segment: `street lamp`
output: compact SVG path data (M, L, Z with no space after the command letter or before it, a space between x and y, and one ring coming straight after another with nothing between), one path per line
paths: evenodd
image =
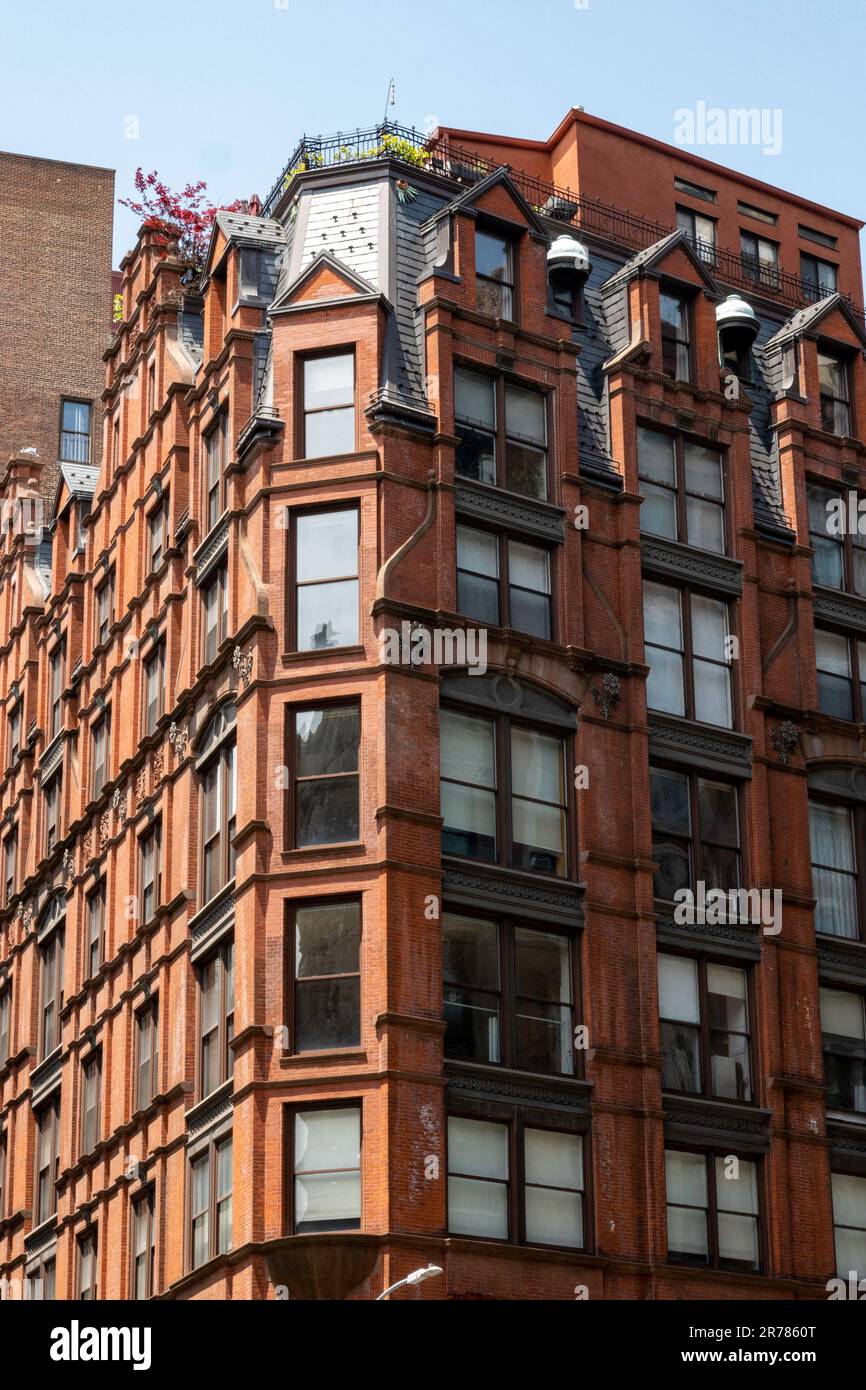
M444 1271L438 1265L429 1264L427 1267L415 1270L407 1276L384 1290L375 1301L382 1301L399 1288L408 1285L417 1285L428 1279L442 1275Z

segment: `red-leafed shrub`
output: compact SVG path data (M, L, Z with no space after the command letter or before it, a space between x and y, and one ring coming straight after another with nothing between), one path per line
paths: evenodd
M181 192L175 193L159 179L155 171L145 175L139 167L134 178L137 198L123 198L118 201L143 220L145 226L158 232L158 242L164 255L172 253L197 270L203 266L216 213L221 210L206 200L206 182L188 183ZM221 209L234 212L246 210L246 202L237 200Z

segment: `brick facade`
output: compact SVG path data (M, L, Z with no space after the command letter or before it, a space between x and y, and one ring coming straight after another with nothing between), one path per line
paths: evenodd
M657 146L650 190L639 137L573 119L544 147L458 133L441 132L420 163L391 148L297 167L258 216L220 215L200 285L144 231L122 265L123 322L105 355L105 459L92 486L65 478L54 504L50 593L44 600L28 538L7 537L0 574L3 779L0 785L0 865L14 839L14 871L0 916L0 1000L9 999L9 1057L0 1059L0 1122L6 1157L0 1216L0 1275L11 1281L52 1268L58 1298L76 1297L90 1277L81 1252L95 1227L98 1297L372 1297L428 1260L445 1271L420 1287L427 1298L821 1298L836 1266L830 1174L866 1176L863 1116L828 1105L818 986L866 993L866 921L824 915L817 933L807 797L861 816L863 722L826 713L816 677L815 615L839 635L866 635L863 598L814 583L805 480L866 490L864 335L856 223L803 203L802 215L838 240L839 291L815 305L782 278L745 290L673 231L678 173L732 198L759 199L749 181ZM739 883L783 894L779 934L748 923L680 925L653 872L672 852L650 800L650 765L737 806ZM711 721L657 705L641 581L728 606L729 660L714 655L713 691L730 688L730 718ZM706 548L641 528L638 427L723 459L724 545ZM512 623L487 625L487 673L384 658L387 632L473 628L457 582L457 526L496 540L511 572ZM676 1046L659 1027L658 955L747 986L749 1085L729 1088L732 1022L700 1014L713 1069L700 1088L674 1084ZM757 1203L725 1222L725 1184L691 1203L709 1251L686 1264L668 1249L664 1151L747 1164ZM360 903L359 1006L336 1006L357 986L325 984L306 1014L293 978L298 911ZM334 531L300 557L299 525L330 510L358 513L357 590L333 604L347 641L306 640L294 580L356 582L337 562ZM443 1016L443 919L459 940L495 925L503 954L500 985L455 981ZM461 740L496 726L496 790L468 765L446 768L455 812L440 797L440 708L462 714ZM469 477L485 422L456 403L455 370L497 385L497 464L524 483ZM748 380L720 367L716 309L734 288L750 299L758 335ZM592 267L569 316L550 299L548 248L563 231L580 238ZM495 316L476 273L479 232L508 241L513 305ZM514 575L542 552L551 577L550 638L526 630ZM816 355L830 347L846 356L850 394L848 431L826 429ZM689 371L667 372L660 292L688 303ZM332 375L316 422L306 363L351 354L354 384L346 416ZM509 1210L507 1239L458 1228L457 1209L494 1224ZM600 169L616 168L618 196L648 220L618 221ZM27 457L11 463L4 496L25 496L34 472ZM318 1230L303 1227L317 1184L303 1172L328 1176ZM313 738L330 711L346 719L315 760ZM39 1135L59 1100L57 1164ZM360 1179L353 1166L346 1106L359 1113ZM555 184L573 192L569 223L554 217ZM306 446L317 428L344 442L338 453ZM543 411L547 473L528 432ZM702 822L690 853L709 859L713 832ZM155 1000L158 1061L141 1041ZM326 1113L326 1152L302 1147ZM140 1262L152 1209L153 1277ZM755 1269L729 1256L755 1238ZM790 195L762 189L763 201L797 210ZM551 996L550 950L567 962ZM99 1058L99 1084L88 1100L84 1078ZM471 1007L497 1019L472 1033ZM303 750L293 735L316 709ZM480 962L466 947L453 969ZM51 943L65 941L59 976Z

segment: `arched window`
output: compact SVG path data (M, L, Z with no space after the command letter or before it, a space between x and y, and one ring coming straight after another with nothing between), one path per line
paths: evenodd
M235 874L235 856L232 844L236 826L236 759L235 732L236 710L234 705L225 705L220 708L207 726L198 748L197 765L201 790L201 815L202 837L201 845L202 905L214 897Z

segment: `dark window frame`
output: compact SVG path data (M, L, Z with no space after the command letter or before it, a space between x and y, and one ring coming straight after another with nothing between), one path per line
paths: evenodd
M94 979L105 960L107 955L107 889L105 876L101 876L85 896L85 905L87 934L85 946L86 952L86 961L84 975L85 980Z
M236 948L233 936L216 945L195 967L196 991L196 1059L197 1089L200 1100L204 1100L234 1078L234 1056L231 1045L235 1032L236 988ZM204 973L212 965L215 969L215 989L217 1000L215 1026L204 1033L204 1002L205 996ZM206 1041L212 1037L214 1042L216 1080L207 1089L205 1051ZM231 979L231 996L226 984Z
M363 807L362 758L364 727L362 701L360 695L345 697L324 698L315 702L303 701L285 704L284 745L286 751L287 785L284 800L284 849L300 854L323 852L332 846L323 844L298 845L297 840L297 787L301 782L324 781L355 778L358 789L358 836L352 840L332 842L334 847L359 844L363 839L363 829L361 815ZM357 770L340 773L327 773L298 777L296 769L296 721L298 715L315 710L351 709L357 710L358 734Z
M688 843L688 854L690 870L690 886L694 892L697 882L707 882L703 869L703 845L706 839L701 830L699 795L699 784L701 780L724 784L734 791L737 820L738 844L737 848L738 882L734 887L741 888L746 874L745 864L746 850L744 843L745 817L744 788L739 780L699 768L691 768L653 758L650 764L650 777L653 771L685 777L688 783L690 825ZM660 830L659 834L680 842L684 837ZM721 841L714 842L706 841L721 849L731 849ZM651 836L655 845L656 831L651 819ZM668 903L672 901L654 897L655 903Z
M227 509L227 485L226 474L229 458L229 409L223 405L218 411L214 420L203 435L203 481L204 487L203 510L205 535L209 535ZM213 476L214 460L216 461L216 476Z
M295 1119L298 1114L313 1111L354 1110L358 1112L360 1147L358 1166L360 1185L360 1212L358 1220L331 1229L335 1231L364 1231L365 1199L365 1110L364 1099L361 1095L306 1102L298 1100L283 1104L283 1152L285 1156L283 1199L283 1230L286 1235L305 1234L296 1227L295 1181L296 1176ZM326 1172L354 1172L355 1169L338 1169L316 1170Z
M448 916L468 917L492 923L497 929L497 952L499 977L498 1002L498 1033L500 1045L500 1060L466 1057L447 1051L443 1034L443 1054L447 1058L470 1066L474 1064L495 1067L504 1071L515 1070L570 1080L583 1080L585 1073L585 1051L574 1046L574 1029L578 1026L577 1015L581 1011L582 989L580 941L573 930L544 922L539 919L526 919L489 910L462 907L446 900L442 905L441 918ZM561 1072L531 1068L529 1064L518 1060L517 1034L518 1022L517 1003L518 997L516 934L518 929L560 937L566 942L569 952L568 977L572 995L570 1003L571 1019L570 1041L574 1070ZM443 972L443 994L448 991Z
M859 646L866 648L866 635L862 631L854 632L829 626L821 622L815 624L814 631L845 640L847 646L849 670L849 677L843 677L818 666L818 654L816 641L816 679L818 683L818 711L826 717L857 725L866 723L866 679L861 679ZM822 708L820 676L822 672L836 680L847 680L850 689L851 705L851 714L850 718Z
M130 1298L134 1300L151 1298L156 1290L156 1200L154 1184L150 1183L142 1192L136 1194L131 1203L130 1244ZM146 1219L145 1230L146 1237L144 1256L145 1260L144 1293L138 1294L136 1238L139 1215L143 1207Z
M81 1068L79 1147L80 1158L85 1158L92 1154L101 1141L102 1113L102 1047L97 1047L82 1059ZM91 1088L93 1093L92 1104L87 1103Z
M495 481L489 484L457 471L455 454L455 471L457 478L464 478L481 486L496 489L514 497L533 496L507 488L507 452L509 439L544 456L543 473L545 495L542 501L555 502L555 479L553 475L553 460L556 452L554 392L535 381L519 377L508 371L485 370L479 363L454 357L452 368L452 382L456 381L456 371L481 378L492 384L494 393L494 425L492 433L486 428L457 416L456 384L453 391L454 405L454 433L459 437L460 426L477 434L487 434L493 440ZM508 386L540 396L544 404L545 433L546 437L544 448L508 431L506 407L506 391Z
M469 612L460 602L460 574L478 575L478 571L472 571L460 566L459 545L459 530L467 530L482 533L496 542L498 575L496 579L498 612L494 626L523 633L537 640L556 642L558 631L558 609L555 578L556 548L529 537L462 520L458 516L455 531L455 555L457 598L457 610L460 614L487 626L487 620ZM547 596L550 636L544 637L513 625L511 588L518 588L526 592L541 594L538 590L524 590L524 586L512 585L510 579L510 560L509 549L512 542L532 548L545 555L548 567L549 591ZM493 583L492 576L478 576Z
M88 466L92 463L93 443L93 400L74 396L62 396L60 403L58 445L58 458L61 463ZM64 429L64 408L67 404L72 405L85 406L87 410L88 426L87 431L69 430ZM70 437L74 440L82 439L87 441L84 457L80 457L74 448L70 456L65 451L65 437Z
M2 907L8 907L16 892L17 878L18 838L18 825L14 824L2 841L2 870L3 874L2 889Z
M712 657L696 656L694 649L691 599L696 596L724 604L727 610L727 637L736 636L734 619L736 611L732 597L723 593L714 593L693 584L688 580L666 575L662 578L645 572L642 576L642 598L648 583L679 592L680 598L680 612L683 645L681 649L646 640L644 628L645 665L653 665L646 657L646 651L656 649L677 653L682 657L684 713L680 715L661 710L656 711L664 716L704 724L696 715L694 664L697 659L707 664L725 668L728 672L731 710L731 726L705 725L711 728L719 727L737 731L740 726L739 683L733 660L719 661ZM647 695L647 710L656 710L656 706L650 706Z
M473 242L475 287L476 287L475 304L477 312L491 318L500 319L503 323L520 323L520 248L523 229L515 224L484 216L477 219L475 224ZM479 233L501 241L506 245L508 280L500 280L477 271L477 237ZM491 314L479 304L478 287L479 281L507 290L510 298L510 313Z
M451 1232L451 1239L481 1241L486 1244L568 1252L573 1255L588 1255L594 1251L591 1135L587 1125L553 1111L525 1110L519 1107L507 1110L497 1104L468 1100L454 1100L447 1106L445 1131L446 1231L450 1231L448 1188L450 1178L464 1176L473 1179L476 1175L451 1172L448 1139L448 1121L453 1118L504 1125L507 1133L508 1168L506 1206L509 1233L504 1237ZM525 1130L537 1130L567 1135L582 1140L583 1187L581 1191L583 1245L553 1245L527 1241L525 1202L526 1183ZM577 1189L554 1189L571 1192Z
M197 775L200 819L199 852L200 885L203 898L202 906L220 894L234 878L236 870L236 852L232 843L237 830L237 743L236 720L231 718L196 768ZM208 836L207 802L210 779L216 777L216 829ZM208 856L211 846L214 846L214 883L209 882L211 875ZM219 719L219 711L213 718Z
M142 662L143 697L142 702L142 735L145 739L155 732L160 720L165 715L166 701L167 654L166 639L163 635L155 643ZM157 697L152 714L149 689L154 668L156 668Z
M152 575L161 567L169 547L170 534L170 515L169 492L165 490L160 494L159 502L147 514L148 572Z
M348 646L315 648L304 648L303 651L320 651L323 656L333 652L353 650L362 645L361 571L362 551L361 498L336 501L318 506L305 506L290 509L286 543L286 602L285 627L287 642L287 654L299 653L298 595L301 588L322 587L332 583L355 581L358 589L357 641ZM299 581L297 577L297 530L298 520L307 516L318 516L333 512L346 512L351 510L356 512L358 541L356 563L356 573L343 576L334 576L321 580Z
M155 817L138 838L137 850L140 919L137 925L140 927L152 921L162 903L162 816ZM153 855L153 874L150 880L146 878L149 850ZM153 901L148 904L148 891Z
M38 944L39 964L39 1060L44 1061L61 1045L62 1031L60 1018L64 1005L65 928L64 923L59 923ZM49 1008L53 1010L50 1027L45 1016Z
M56 1093L34 1111L36 1133L33 1214L34 1227L40 1226L57 1211L57 1199L56 1184L59 1177L60 1147L60 1096ZM50 1140L47 1166L41 1167L41 1143L46 1123L50 1134Z
M856 941L866 941L866 805L827 795L809 789L808 802L836 810L844 810L851 818L854 859L855 897L857 912L858 935L854 937L819 932L816 925L816 937L822 942L841 940ZM810 845L810 873L814 889L814 876L813 871L815 867L831 869L836 867L818 864L812 857Z
M353 448L336 455L309 455L312 460L349 457L360 452L359 381L358 343L353 340L346 343L329 345L317 349L296 353L294 361L295 409L295 457L299 460L307 460L307 436L306 423L308 415L335 409L349 409L348 405L315 407L307 410L305 395L305 363L323 358L351 356L353 366L353 385L352 398L353 424Z
M91 1224L76 1240L77 1288L77 1297L79 1301L93 1301L98 1299L98 1228ZM92 1263L92 1282L88 1285L84 1284L86 1266L85 1261L89 1259Z
M45 818L45 852L48 856L54 851L60 838L62 817L62 767L49 778L43 789L43 795Z
M230 1126L226 1131L211 1136L207 1143L190 1152L187 1161L188 1194L186 1228L187 1246L187 1269L191 1273L230 1253L234 1243L234 1231L232 1218L232 1237L227 1250L219 1250L219 1209L221 1201L229 1200L233 1204L233 1173L234 1155L233 1132ZM194 1207L195 1169L200 1162L208 1162L208 1206L199 1213ZM232 1147L232 1186L230 1192L221 1196L218 1189L219 1173L219 1152L228 1145ZM207 1252L201 1261L196 1262L194 1225L196 1218L205 1214L207 1225Z
M780 286L781 276L779 257L780 243L764 235L740 228L740 263L744 276L755 284L776 289ZM773 248L774 254L772 262L762 258L760 253L762 244ZM754 252L746 249L746 243L754 243Z
M5 1067L12 1054L12 980L6 976L0 984L0 1072ZM0 1219L2 1219L2 1212L0 1212Z
M364 975L363 964L364 938L363 893L347 893L286 900L284 906L283 993L288 1039L285 1055L314 1057L326 1053L360 1049L363 1042ZM339 906L351 904L357 907L359 936L358 949L358 970L331 976L308 976L302 978L310 980L335 979L344 980L357 978L359 1009L359 1035L356 1043L346 1044L339 1043L325 1049L300 1048L297 1033L297 990L300 982L296 972L296 944L295 937L297 913L308 908Z
M492 789L495 799L496 856L489 860L442 850L442 857L463 864L489 863L517 872L559 879L572 878L577 861L577 803L573 777L569 773L575 762L574 734L554 724L505 712L495 713L449 697L440 703L440 711L447 710L490 723L494 726L495 781ZM564 868L561 875L514 865L512 801L514 797L511 758L511 731L513 727L526 729L560 741L563 755L563 783L565 794ZM477 785L461 781L460 786Z
M676 542L700 550L704 549L688 540L687 499L710 500L721 507L723 524L722 529L724 548L721 552L710 551L704 553L730 555L732 550L731 486L729 448L690 434L686 431L668 429L638 417L636 421L636 440L640 429L673 440L676 482L673 486L641 472L639 449L636 449L639 489L641 482L648 482L663 488L674 496L677 531ZM687 489L685 458L687 444L715 452L719 454L722 496L721 503L701 493L691 492ZM641 531L645 535L657 534Z
M669 1203L666 1196L666 1241L667 1263L676 1268L728 1270L746 1275L767 1275L767 1215L766 1174L762 1154L737 1152L736 1146L724 1145L707 1146L684 1143L669 1143L665 1141L665 1152L697 1154L705 1158L707 1177L707 1208L698 1208L682 1203ZM731 1157L753 1164L756 1175L757 1215L756 1213L758 1261L757 1267L745 1270L740 1262L720 1259L719 1251L719 1211L714 1160L718 1158L725 1160ZM695 1259L672 1259L669 1252L667 1233L667 1212L671 1205L681 1209L707 1211L707 1231L708 1259L704 1261Z
M215 661L223 644L228 639L230 622L229 599L229 573L227 559L223 559L201 586L202 608L202 661L204 665L210 665ZM208 626L208 613L209 597L213 592L215 601L216 622L211 630ZM209 650L212 641L213 651Z
M101 646L108 640L115 618L115 569L113 564L108 570L104 579L97 587L95 593L95 612L96 646Z
M51 742L62 731L64 722L63 697L66 681L65 665L66 661L66 639L62 638L49 655L48 728L48 741Z
M135 1040L135 1068L134 1087L136 1112L145 1110L151 1106L159 1092L159 1067L160 1059L159 1036L159 994L152 994L144 1005L134 1013ZM147 1068L147 1085L143 1088L142 1075Z
M677 204L675 210L677 227L685 231L693 248L701 260L711 266L716 266L718 258L718 218L709 216L707 213L690 208L684 205ZM712 241L698 236L696 219L700 218L711 224L713 231ZM684 226L687 221L690 226Z
M834 1057L847 1061L861 1061L864 1066L864 1076L866 1076L866 992L851 983L842 984L819 981L822 991L853 995L859 998L864 1020L864 1037L857 1041L844 1035L827 1033L823 1025L823 1015L821 1019L822 1049L822 1061L826 1108L842 1114L861 1115L866 1116L866 1099L862 1108L847 1108L841 1105L831 1105L829 1099L829 1091L827 1057ZM836 1040L835 1045L828 1046L828 1040Z
M15 701L7 718L8 724L8 766L12 767L16 763L21 751L21 733L23 721L23 700L20 698Z
M686 287L682 283L662 280L659 285L659 314L661 350L660 372L669 379L680 384L696 384L695 303L695 291ZM663 296L680 302L685 325L685 338L666 331L666 322L661 313L661 300ZM688 376L678 375L678 364L672 372L665 364L665 359L670 355L670 348L666 348L666 344L673 344L675 360L679 355L679 349L684 346L687 359Z
M698 1092L665 1087L662 1079L663 1094L673 1096L686 1096L724 1103L758 1106L759 1073L756 1064L757 1039L755 1027L755 989L754 972L745 962L693 952L665 944L657 949L657 962L662 956L691 961L697 966L699 1012L699 1023L685 1025L698 1030L702 1086ZM724 1030L746 1039L749 1070L750 1099L728 1097L716 1094L712 1086L712 1065L711 1034L722 1030L712 1028L709 1006L708 969L713 966L740 970L745 977L748 1032L744 1033L734 1029ZM660 1037L662 1022L681 1022L667 1019L661 1014L661 1000L659 1006Z
M98 798L111 778L111 706L107 705L100 716L91 726L91 800Z
M821 429L837 438L853 437L857 431L852 373L855 359L852 353L834 343L819 338L816 351L820 372L820 360L822 356L836 363L843 373L844 394L840 395L823 390L819 381L818 386L819 406ZM829 404L835 417L832 430L825 421L825 411ZM836 429L837 415L840 409L844 412L845 430Z
M839 265L822 257L800 250L800 281L805 296L812 302L817 302L837 292L838 288ZM821 271L824 267L833 271L833 287L829 288L821 284ZM803 232L800 228L799 235L803 237ZM810 273L814 267L814 276Z

